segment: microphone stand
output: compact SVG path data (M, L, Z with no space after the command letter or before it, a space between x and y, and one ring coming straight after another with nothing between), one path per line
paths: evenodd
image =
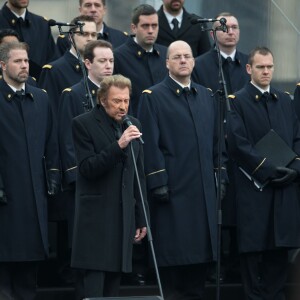
M221 243L222 221L222 213L221 184L222 150L222 137L224 137L224 124L226 120L224 118L226 114L224 114L224 107L223 103L226 102L226 111L229 112L231 111L230 104L228 98L227 86L226 83L222 66L222 58L216 33L218 31L222 31L227 32L227 27L225 23L221 24L222 25L212 29L214 39L216 51L218 56L219 76L219 82L221 87L213 96L218 92L218 137L219 135L218 144L218 157L217 182L217 220L218 224L217 233L217 252L216 283L216 300L220 300L220 282L221 260Z
M155 271L157 277L157 281L161 298L161 300L164 300L164 298L161 283L157 264L155 252L153 245L153 240L148 218L144 199L142 191L138 172L136 162L135 154L134 154L132 142L130 142L130 148L133 160L135 173L139 190L139 194L140 194L143 211L145 218L147 230L147 236L151 251L152 254Z
M74 38L74 30L70 30L67 32L63 32L61 28L61 25L58 25L59 30L60 34L66 34L70 37L70 41L73 46L75 50L83 76L83 80L84 86L86 92L85 97L86 95L86 101L82 102L85 113L91 110L95 105L92 97L88 83L88 77L86 71L86 69L79 51L76 45ZM79 27L80 33L83 33L83 29L84 23L82 23L74 26Z

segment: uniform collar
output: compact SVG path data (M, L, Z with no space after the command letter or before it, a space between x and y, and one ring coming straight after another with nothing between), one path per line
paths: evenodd
M180 83L176 81L168 75L166 79L165 78L166 83L170 88L173 92L173 93L179 97L183 94L184 90L184 86L180 84ZM197 88L195 87L193 82L190 82L190 83L189 87L192 94L196 94L197 92Z
M250 81L246 86L246 88L249 93L251 97L252 100L253 98L255 102L259 102L260 101L263 94L262 90L259 90L258 87L254 86ZM278 96L275 90L271 87L270 87L269 91L270 95L270 99L274 99L272 100L276 101L278 100Z
M4 80L0 80L0 90L5 100L6 99L7 101L11 101L13 100L15 95L16 95L16 90L15 90L7 84ZM29 85L25 84L24 88L26 97L26 99L29 99L34 100L34 98L33 94Z
M141 58L148 54L149 52L145 51L140 45L135 42L134 37L132 37L128 39L127 44L130 47L128 48L132 48L135 53L135 55L139 58ZM153 55L160 56L160 53L158 49L157 50L155 43L153 46L152 52L150 52Z
M20 17L24 20L25 24L29 25L31 23L27 8L24 15L20 16L17 15L9 9L6 4L8 3L6 1L2 8L3 13L10 25L14 27L17 25L17 22Z

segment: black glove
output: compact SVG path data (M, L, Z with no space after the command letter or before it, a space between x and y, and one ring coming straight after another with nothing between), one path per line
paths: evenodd
M53 179L49 179L48 182L48 194L51 195L55 195L59 192L60 188L60 184L55 180Z
M0 189L0 205L6 205L7 203L7 198L4 190L2 189Z
M164 186L163 186L153 189L151 193L152 197L156 199L161 202L167 202L169 201L169 197L168 186L166 185Z
M276 170L277 176L276 178L271 180L271 183L273 186L280 187L286 186L290 184L297 178L298 174L296 170L284 167L277 167Z

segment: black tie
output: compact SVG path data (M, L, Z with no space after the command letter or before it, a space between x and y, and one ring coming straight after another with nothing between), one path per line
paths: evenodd
M21 90L17 90L15 94L16 96L16 103L19 111L23 119L22 104L23 99L24 101L25 92L22 88Z
M104 40L104 35L102 33L98 33L97 38L99 40Z
M174 26L172 31L175 36L177 36L179 28L178 26L179 24L179 20L178 22L177 18L173 18L172 23Z
M232 64L233 62L231 57L229 55L224 61L223 67L225 80L226 81L226 85L228 94L231 94L235 91L232 91L231 82L231 72Z

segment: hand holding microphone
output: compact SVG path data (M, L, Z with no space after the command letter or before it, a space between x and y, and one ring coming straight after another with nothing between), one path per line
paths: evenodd
M139 139L139 140L143 145L144 143L144 142L141 137L142 134L136 126L131 122L130 118L126 115L127 116L124 116L122 120L123 124L127 125L128 126L118 141L119 145L121 148L122 149L126 148L130 142L134 139Z

